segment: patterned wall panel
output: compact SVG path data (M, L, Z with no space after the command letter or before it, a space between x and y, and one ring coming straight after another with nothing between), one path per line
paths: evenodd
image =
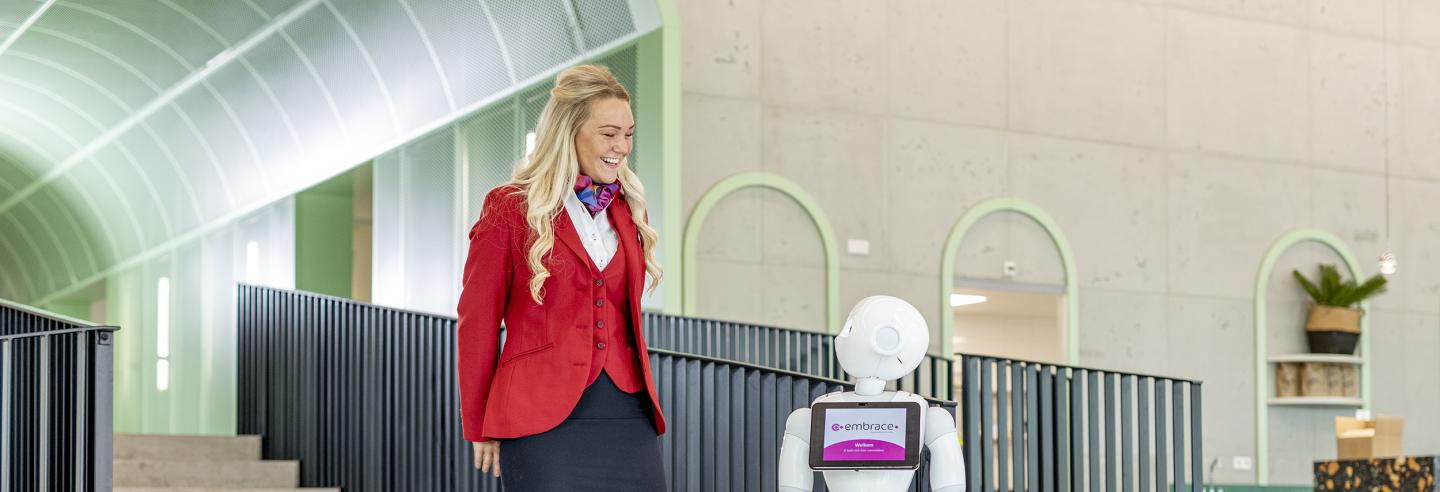
M26 270L32 282L12 282L12 296L27 301L43 300L111 274L119 263L160 254L230 220L494 106L547 79L562 66L619 47L660 26L653 8L640 0L482 0L241 0L233 1L63 0L54 2L10 2L0 9L0 31L15 41L0 49L0 150L0 215L14 215L12 228L27 231L42 251L65 255L70 269L35 261L20 243L14 252L0 251L0 264ZM91 243L81 248L61 246L62 234L48 234L24 208L56 183L68 183L76 192L55 194L80 226L108 224L106 231L88 230L78 236ZM521 127L530 126L544 95L520 101ZM468 208L456 195L471 185L452 171L444 180L454 183L450 198ZM109 251L91 261L85 251Z

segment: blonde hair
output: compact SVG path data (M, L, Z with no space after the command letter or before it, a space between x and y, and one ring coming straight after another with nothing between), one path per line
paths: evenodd
M607 68L593 65L579 65L565 70L558 75L548 101L538 118L534 150L516 170L509 184L516 186L525 197L526 220L534 239L526 255L527 263L533 274L529 284L530 295L537 304L543 304L543 286L550 273L543 260L552 252L555 241L554 221L562 211L565 195L573 192L574 182L580 171L575 142L577 133L590 116L590 103L612 98L630 101L630 95ZM639 232L644 256L645 270L651 277L650 292L656 288L663 275L654 253L658 240L658 232L648 224L644 188L630 167L627 158L621 162L619 180L624 198L630 207L631 217Z

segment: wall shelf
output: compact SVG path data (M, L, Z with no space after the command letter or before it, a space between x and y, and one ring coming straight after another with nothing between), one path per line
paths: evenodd
M1287 354L1271 355L1268 360L1270 363L1315 362L1360 365L1364 362L1362 357L1353 355L1325 354L1305 353L1303 354Z
M1270 406L1347 407L1364 408L1364 400L1358 396L1306 396L1284 397L1275 396L1273 385L1275 367L1281 363L1318 363L1352 365L1358 370L1362 370L1365 366L1364 358L1360 356L1335 354L1301 353L1297 354L1272 354L1267 359L1271 383L1270 396L1267 401ZM1357 374L1357 385L1359 378Z
M1270 398L1268 402L1270 405L1293 406L1341 407L1353 407L1358 408L1363 407L1364 403L1361 398L1333 397L1316 396L1314 397L1296 397Z

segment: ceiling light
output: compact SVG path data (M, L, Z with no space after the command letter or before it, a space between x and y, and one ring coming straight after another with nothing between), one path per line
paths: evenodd
M952 307L957 307L982 303L987 301L986 296L961 294L952 294L950 297L950 303Z

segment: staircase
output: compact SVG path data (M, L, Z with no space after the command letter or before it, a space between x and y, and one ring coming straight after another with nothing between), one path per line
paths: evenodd
M211 491L238 492L274 492L294 490L339 492L339 489L298 489L300 462L296 461L261 461L260 436L188 436L115 434L113 449L113 487L116 492L194 492Z

